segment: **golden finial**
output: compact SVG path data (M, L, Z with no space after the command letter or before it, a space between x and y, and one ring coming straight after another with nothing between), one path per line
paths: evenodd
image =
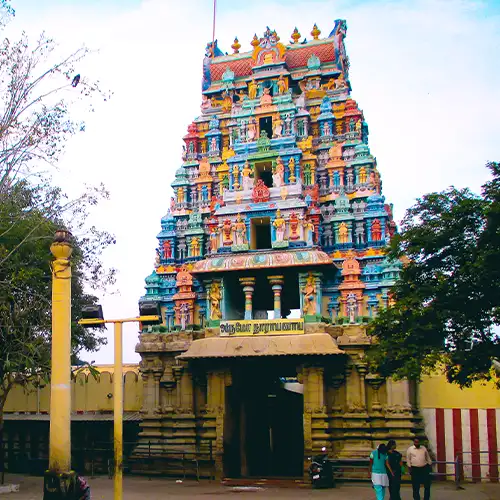
M318 28L316 24L316 22L313 27L313 31L312 29L311 34L312 35L314 40L318 40L319 36L321 33L321 32Z
M258 39L256 34L254 34L254 36L251 42L251 44L253 47L257 47L258 46L260 42L259 43L259 39Z
M301 35L298 30L296 26L293 32L292 31L291 38L293 39L293 43L296 44L297 44L301 36Z
M236 54L239 53L239 49L241 48L241 44L239 42L237 37L235 37L234 42L231 46L234 52L232 53Z

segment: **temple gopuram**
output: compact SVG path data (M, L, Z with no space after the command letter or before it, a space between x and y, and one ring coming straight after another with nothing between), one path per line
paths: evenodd
M181 451L199 451L209 442L219 477L302 477L308 465L307 458L325 446L333 458L366 458L375 443L392 438L406 441L424 431L415 401L415 389L409 382L386 379L369 372L365 353L370 344L365 327L387 304L402 263L388 261L383 251L396 229L390 204L385 203L378 165L368 146L368 126L356 101L352 99L348 57L345 50L346 22L338 19L326 39L315 24L307 41L295 27L289 43L283 43L277 33L267 28L262 37L254 36L250 51L242 52L237 38L231 55L223 54L216 42L207 44L203 67L201 114L187 127L181 164L175 175L169 211L161 220L155 268L146 279L146 293L140 300L160 304L163 325L143 326L136 350L141 356L140 369L144 383L143 418L137 452L152 446L158 456L167 457Z

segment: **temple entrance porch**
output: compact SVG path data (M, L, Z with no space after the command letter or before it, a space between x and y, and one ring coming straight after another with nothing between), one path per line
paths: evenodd
M240 272L236 273L226 273L223 278L223 286L225 291L223 319L228 320L257 319L276 319L292 317L297 318L301 316L299 277L298 269L274 269L272 270L258 270L248 274Z
M281 363L270 364L248 360L232 370L232 385L226 389L225 433L224 438L224 471L226 476L234 478L247 477L301 477L303 473L304 437L303 420L303 385L296 382L296 369L282 366L278 367Z

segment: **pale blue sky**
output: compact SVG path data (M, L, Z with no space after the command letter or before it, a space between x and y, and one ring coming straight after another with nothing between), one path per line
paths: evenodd
M351 62L352 96L363 110L370 129L370 148L377 159L387 201L394 203L396 219L423 193L443 189L452 184L478 189L488 175L483 165L489 160L499 160L500 72L500 1L453 0L341 1L274 1L254 0L250 2L219 0L216 36L222 49L231 53L230 45L237 34L243 50L249 50L254 31L260 36L268 24L286 42L295 25L307 39L315 21L326 37L337 18L346 18L348 27L346 46ZM68 51L82 42L101 51L80 68L81 74L98 78L115 92L113 99L87 120L87 131L72 141L55 180L74 193L83 182L105 182L113 198L94 215L97 222L117 234L117 245L106 253L106 262L119 268L118 294L102 298L106 316L129 316L137 311L137 300L143 292L144 279L152 270L160 218L168 210L173 174L179 166L182 140L188 124L199 114L202 58L212 31L212 0L43 0L13 0L18 15L8 30L24 29L33 36L44 29L61 43L61 48ZM135 327L127 327L124 354L127 361L138 360L133 350L138 337ZM101 362L112 362L112 344L91 358Z

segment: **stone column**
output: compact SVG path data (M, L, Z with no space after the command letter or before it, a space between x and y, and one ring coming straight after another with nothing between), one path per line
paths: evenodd
M274 294L274 319L281 319L281 295L282 289L284 282L284 275L278 275L276 276L269 276L268 279L271 285L272 285L272 289Z
M177 389L176 390L177 401L176 402L176 407L179 411L182 407L182 400L181 381L182 375L184 368L181 364L177 364L173 366L172 365L172 370L173 376L175 380Z
M378 413L382 410L382 406L380 402L379 390L384 381L382 377L376 374L368 374L365 378L366 382L371 386L373 392L372 396L371 407L371 411Z
M252 301L255 283L255 277L246 277L238 279L243 287L243 291L245 295L245 307L244 320L251 320L253 316L253 308Z
M368 366L364 359L360 358L356 363L356 368L358 372L359 376L360 392L359 391L361 407L366 410L367 404L366 397L366 393L365 378L368 370Z

